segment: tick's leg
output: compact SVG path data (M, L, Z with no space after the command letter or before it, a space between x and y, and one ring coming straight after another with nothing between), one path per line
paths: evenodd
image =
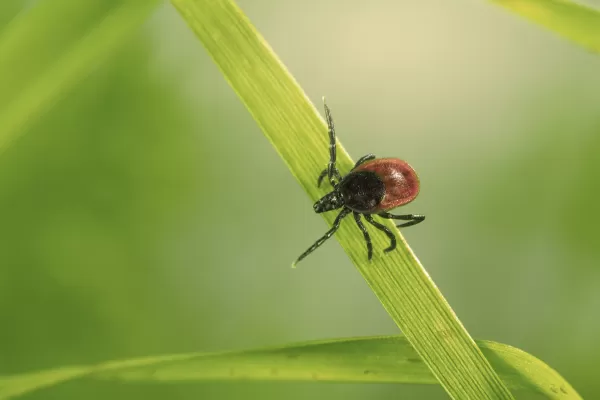
M333 226L324 236L319 239L295 261L292 265L294 268L298 262L299 262L319 247L336 232L339 228L342 219L352 211L348 208L344 208L338 215L334 221Z
M414 225L419 223L426 219L424 215L416 215L412 214L402 215L396 215L385 212L377 214L384 218L391 219L395 219L409 221L407 222L396 226L399 227L406 227Z
M361 221L361 214L354 212L353 214L356 222L359 228L362 232L364 236L364 238L367 244L368 255L368 259L371 260L372 258L373 251L372 244L369 234L365 227Z
M328 173L327 169L326 169L322 171L318 178L317 185L319 188L321 185L323 180L328 174ZM336 167L334 170L335 177L338 179L338 183L342 179L341 175L337 169Z
M328 126L329 142L330 160L327 167L327 174L332 187L336 186L335 179L334 181L336 166L336 137L334 124L329 107L327 105L324 96L323 101L325 111L326 121Z
M320 187L324 178L326 177L328 172L327 169L324 169L320 174L317 181L317 186Z
M384 250L384 252L388 252L393 251L396 247L396 238L393 232L383 225L373 219L372 215L368 214L365 214L365 219L372 225L386 234L390 240L390 246Z
M372 160L376 158L376 156L372 154L367 154L359 159L356 163L353 169L357 168L360 165L367 161L368 161ZM320 187L323 180L328 174L328 169L324 169L321 173L318 178L317 184L319 188ZM338 168L334 168L334 174L336 179L337 177L338 181L338 183L342 179L341 175L337 169Z
M372 160L376 158L376 156L372 154L367 154L359 159L356 163L354 167L354 169L365 162L368 161Z

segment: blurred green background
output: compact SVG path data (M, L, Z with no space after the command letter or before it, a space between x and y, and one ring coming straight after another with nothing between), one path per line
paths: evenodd
M398 333L396 327L334 240L292 270L289 264L327 229L307 198L196 39L170 4L162 3L133 37L124 38L121 47L29 124L17 140L0 153L0 369L1 375L122 358L179 352L229 350L315 339ZM402 210L428 215L426 222L403 233L472 336L513 345L537 356L556 369L587 399L600 398L600 344L600 289L600 114L600 58L487 2L427 0L423 1L238 1L319 109L321 95L327 95L340 138L354 159L368 152L407 159L420 174L422 186L420 198ZM440 387L301 383L214 383L173 385L117 384L81 380L29 395L26 399L253 399L447 399ZM54 50L83 33L87 21L71 14L67 23L50 13L36 29L55 33L20 51L20 65L0 78L0 107L7 105L20 90L14 79L43 71ZM35 1L2 0L0 7L0 42L7 31ZM97 17L124 0L94 1L86 18Z

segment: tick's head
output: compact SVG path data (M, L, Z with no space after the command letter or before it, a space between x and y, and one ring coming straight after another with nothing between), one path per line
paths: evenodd
M341 195L338 191L333 191L320 199L314 204L313 208L316 213L320 213L329 211L340 208L344 205L344 202Z

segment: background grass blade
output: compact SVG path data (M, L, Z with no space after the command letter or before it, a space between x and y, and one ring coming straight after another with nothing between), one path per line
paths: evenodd
M328 160L325 123L299 86L242 12L231 0L172 0L173 3L198 37L298 181L314 201L326 192L315 187L315 179ZM509 399L513 397L473 341L405 241L401 238L398 250L384 257L378 254L370 264L366 259L362 234L350 223L342 224L337 237L345 250L388 312L451 397L463 399ZM338 149L339 168L344 173L352 167L352 161L341 145ZM379 235L374 240L375 249L383 249L387 245ZM335 213L328 213L324 217L330 225ZM399 233L389 221L386 225Z
M281 347L215 354L185 354L110 362L97 365L66 368L23 375L0 378L0 399L6 399L56 384L83 377L126 381L169 382L219 380L314 381L343 382L430 384L438 383L404 336L343 339L303 343ZM581 399L575 390L555 371L536 358L518 349L503 344L478 340L478 345L505 382L513 389L529 398L536 393L550 399Z
M492 0L492 1L505 7L510 10L567 38L583 47L596 53L600 53L600 12L589 7L566 0Z
M115 2L94 2L50 1L46 0L14 19L2 33L0 40L0 120L0 152L25 129L28 124L33 122L40 113L46 110L63 94L100 62L105 59L139 28L158 1L126 0ZM45 48L45 52L41 54L32 54L24 50L28 48Z

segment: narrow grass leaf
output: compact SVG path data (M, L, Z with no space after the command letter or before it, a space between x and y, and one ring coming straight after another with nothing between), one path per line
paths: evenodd
M15 376L0 377L0 400L8 399L53 385L84 377L95 379L150 382L221 381L257 380L264 381L306 381L422 384L437 384L437 381L404 336L386 336L328 340L246 351L211 354L184 354L109 362L92 366L70 367ZM581 399L574 389L555 371L538 359L518 349L503 344L478 340L478 345L508 386L528 399L537 394L541 398L568 400Z
M294 79L236 4L229 0L171 0L182 16L196 34L224 75L311 199L315 200L325 194L325 189L317 189L315 179L326 164L328 157L326 128L324 121ZM377 254L372 262L367 262L363 237L352 221L345 221L336 236L364 278L420 356L451 397L458 399L512 399L511 394L476 345L406 243L401 237L398 250L387 255ZM354 165L345 150L338 144L338 164L343 174ZM378 234L374 239L375 249L383 249L389 244ZM324 217L330 226L335 213L325 213ZM388 220L385 224L399 234L394 225Z
M584 5L575 3L568 0L491 0L529 20L545 27L581 46L595 53L600 53L600 11Z

